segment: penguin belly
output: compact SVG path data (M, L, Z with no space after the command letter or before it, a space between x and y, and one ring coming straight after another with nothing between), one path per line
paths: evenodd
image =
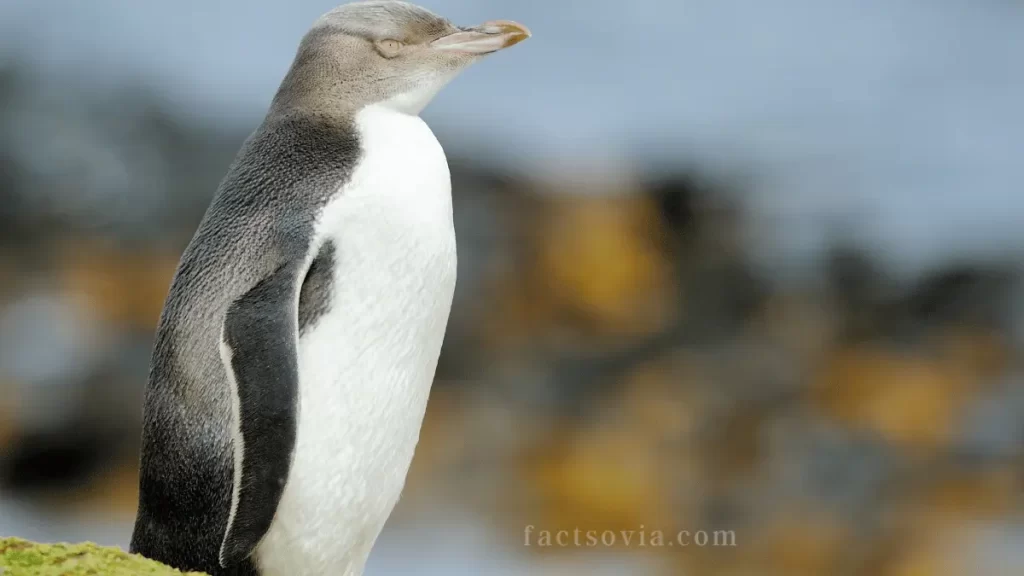
M449 315L456 278L456 256L447 163L436 139L420 118L383 112L360 119L364 156L349 182L322 212L317 229L320 246L331 243L329 283L321 289L321 313L298 335L299 402L296 444L288 479L272 525L256 551L256 561L262 576L360 575L377 537L401 494L416 446Z

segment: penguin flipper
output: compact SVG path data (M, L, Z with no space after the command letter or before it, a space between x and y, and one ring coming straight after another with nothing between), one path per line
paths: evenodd
M229 305L223 326L221 351L233 397L234 478L231 509L219 555L220 565L225 568L240 563L250 556L270 527L287 480L296 439L298 382L297 347L297 301L299 266L287 262Z

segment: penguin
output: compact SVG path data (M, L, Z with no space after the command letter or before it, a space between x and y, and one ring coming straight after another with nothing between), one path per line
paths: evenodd
M441 89L471 63L531 36L526 27L512 21L491 21L475 27L459 27L425 9L401 1L371 0L340 6L320 18L305 36L264 120L242 146L178 264L158 327L144 402L139 505L129 550L182 570L218 575L361 575L371 549L401 493L416 446L449 315L456 278L456 251L449 170L442 146L418 114Z

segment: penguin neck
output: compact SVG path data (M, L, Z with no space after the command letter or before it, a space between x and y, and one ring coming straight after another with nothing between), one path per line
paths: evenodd
M351 87L344 82L332 81L332 78L344 77L337 66L322 59L306 60L299 59L295 62L283 81L270 106L270 114L283 115L295 112L333 118L343 121L351 121L355 115L366 104L352 94Z
M295 62L282 83L271 105L271 112L279 114L291 111L298 111L350 121L361 111L371 106L387 108L406 115L417 116L452 79L459 74L457 69L423 74L414 82L410 82L403 91L389 94L376 93L361 80L340 80L351 75L336 63L319 59L299 59Z
M438 83L419 87L378 102L369 102L351 98L340 88L303 91L280 90L271 105L270 112L276 115L282 115L291 112L305 113L347 122L353 120L359 113L370 108L381 110L387 109L399 114L418 117L422 111L434 98L444 84Z

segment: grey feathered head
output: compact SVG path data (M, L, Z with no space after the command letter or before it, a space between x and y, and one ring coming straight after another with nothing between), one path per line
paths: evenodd
M383 104L409 114L418 114L441 88L467 66L485 55L515 44L529 37L531 33L523 26L511 21L494 21L470 28L461 28L421 7L395 0L368 0L340 6L321 17L303 39L294 62L275 99L275 108L300 107L326 113L352 113L369 104Z

